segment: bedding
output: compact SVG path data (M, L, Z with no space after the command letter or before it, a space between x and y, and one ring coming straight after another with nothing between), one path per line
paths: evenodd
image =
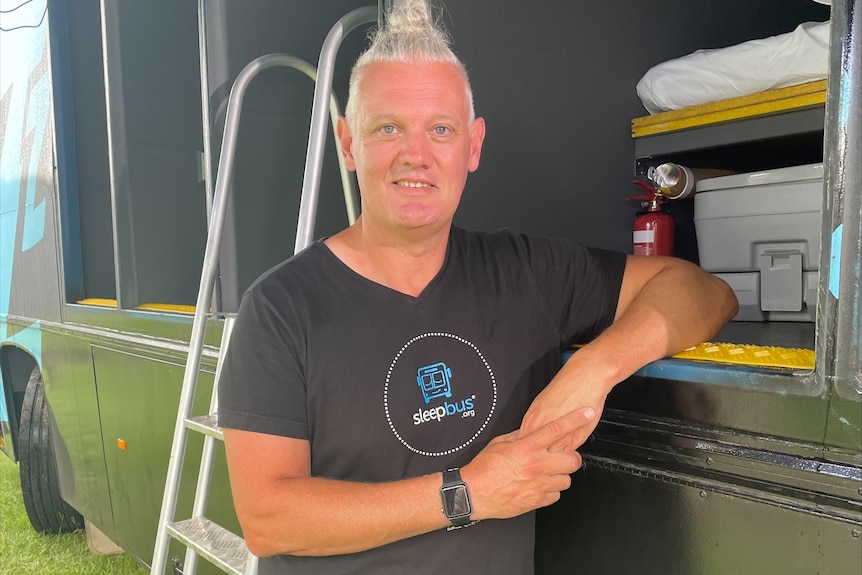
M637 93L649 113L653 114L813 81L826 78L828 70L829 22L804 22L791 32L767 38L753 40L725 48L700 50L682 57L664 62L649 69L637 84Z

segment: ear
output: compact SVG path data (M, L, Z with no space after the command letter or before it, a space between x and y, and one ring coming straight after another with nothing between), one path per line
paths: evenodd
M480 159L482 146L485 135L485 123L483 118L476 118L471 128L470 139L470 156L468 166L469 172L474 172L478 168Z
M338 118L336 125L336 133L340 146L341 152L344 158L347 169L351 171L355 171L355 160L352 151L352 143L353 137L349 126L345 118L343 116Z

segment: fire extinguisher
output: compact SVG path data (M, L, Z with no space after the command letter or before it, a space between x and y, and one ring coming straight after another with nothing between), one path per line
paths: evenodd
M661 204L665 201L665 197L660 190L654 188L639 180L631 180L634 184L644 189L648 193L626 197L626 200L639 200L647 211L636 218L633 225L633 255L647 255L674 256L674 225L673 218L668 214L662 211Z

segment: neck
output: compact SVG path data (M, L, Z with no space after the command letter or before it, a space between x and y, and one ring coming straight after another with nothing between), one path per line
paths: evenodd
M418 297L440 270L445 259L451 223L438 230L420 229L405 231L395 234L382 231L366 225L361 216L354 225L328 239L325 243L338 258L355 272L370 280L405 294Z

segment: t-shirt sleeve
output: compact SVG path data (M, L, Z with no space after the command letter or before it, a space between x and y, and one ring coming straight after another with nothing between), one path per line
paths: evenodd
M558 321L561 335L561 345L566 346L576 343L587 343L598 335L613 322L621 288L626 258L626 254L581 245L567 240L557 239L524 237L530 267L538 289L552 316Z
M218 388L219 398L218 418L219 426L301 439L308 439L307 411L305 377L302 359L305 354L294 332L296 322L288 321L289 306L275 306L262 294L250 290L243 297L223 365Z

